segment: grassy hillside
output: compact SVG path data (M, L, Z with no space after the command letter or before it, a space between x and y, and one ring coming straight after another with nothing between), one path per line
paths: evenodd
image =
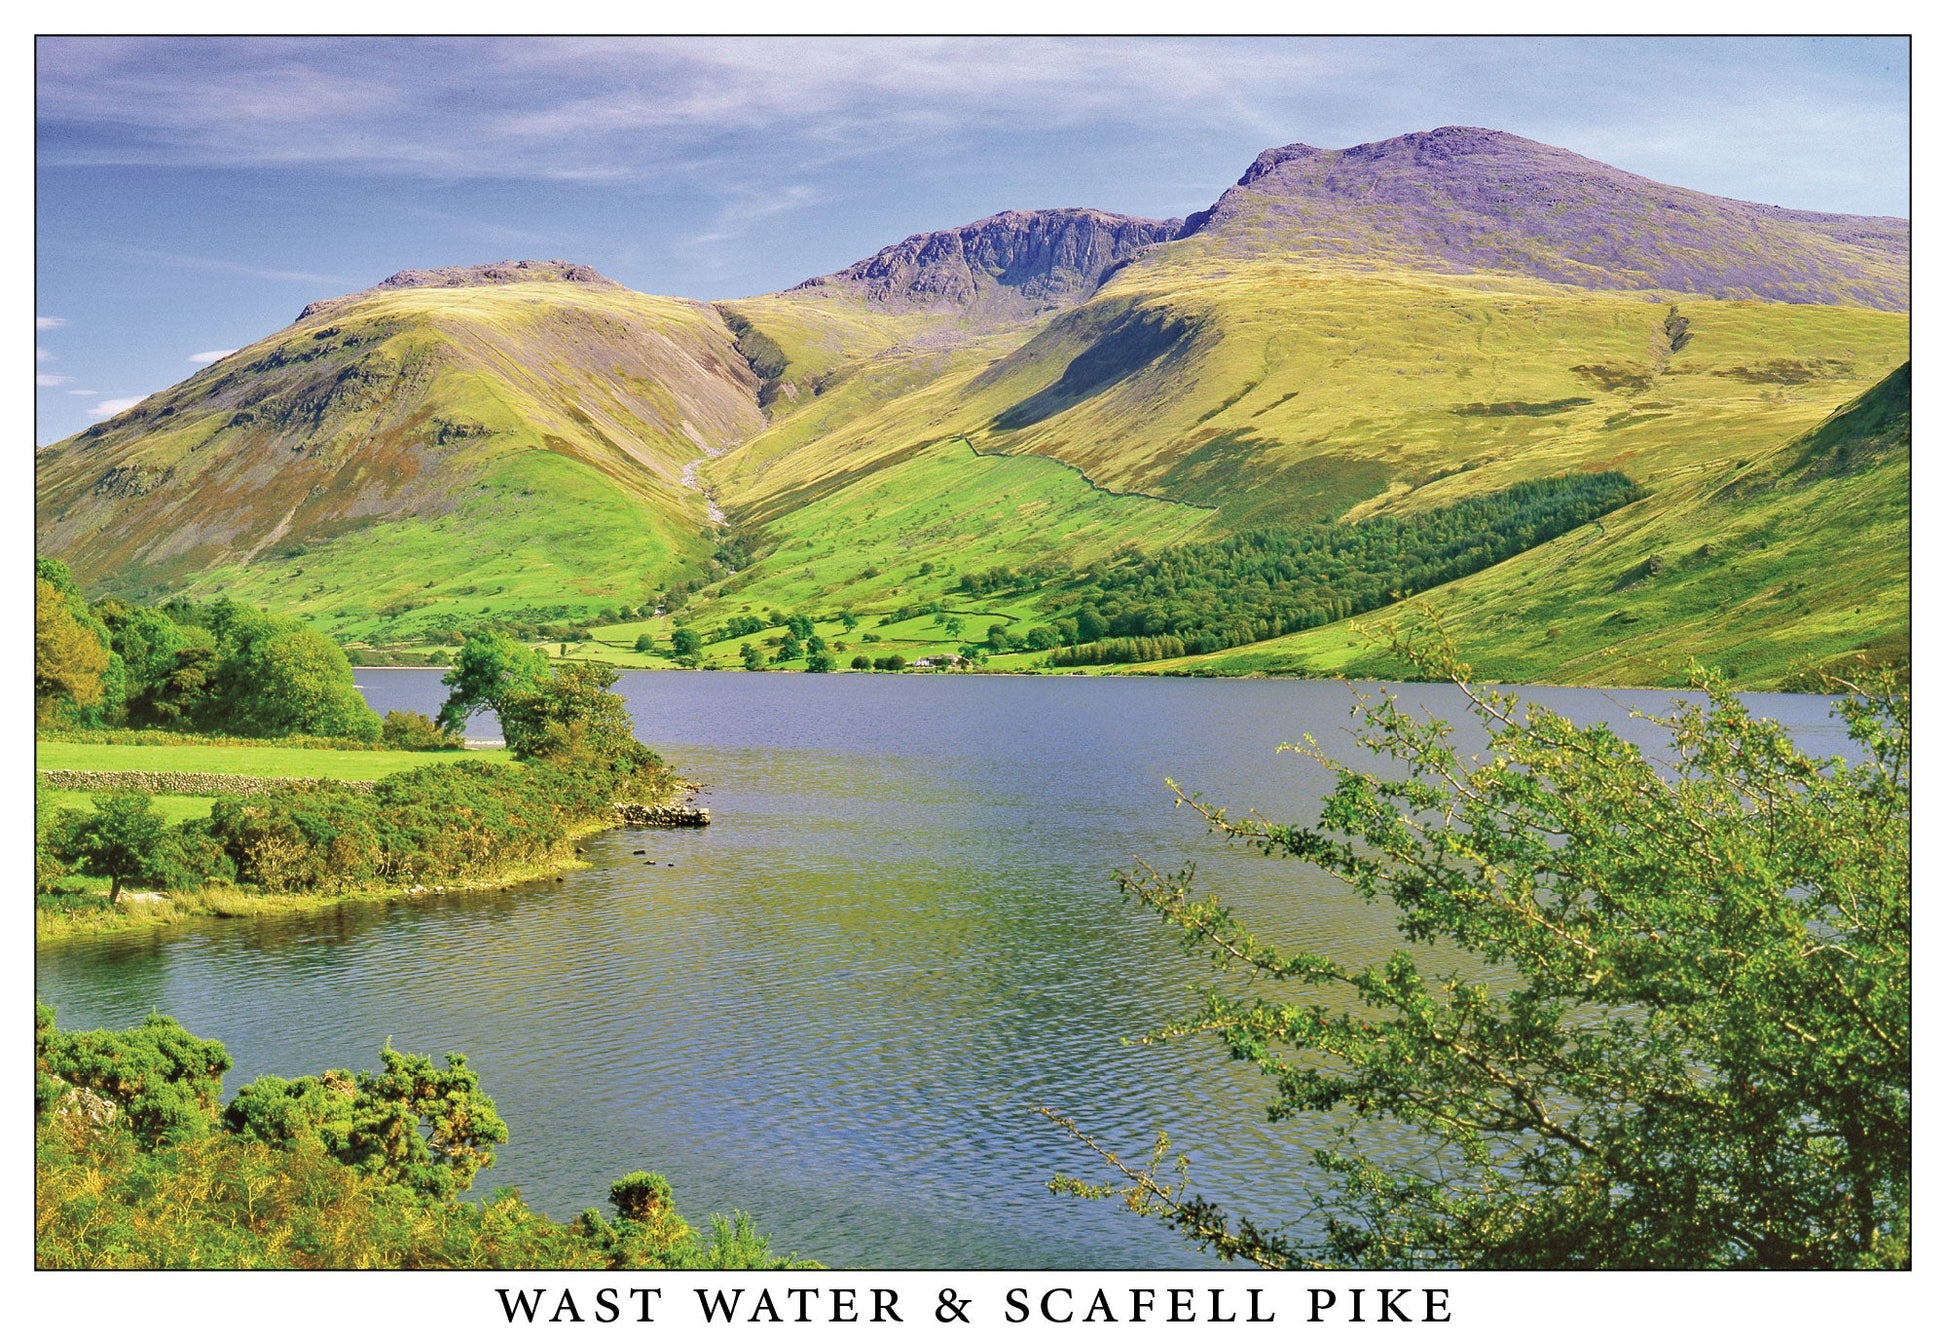
M1722 474L1686 479L1589 527L1427 595L1419 607L1361 621L1363 629L1344 623L1238 649L1144 668L1225 673L1335 673L1357 677L1395 675L1402 669L1381 645L1386 627L1421 627L1434 611L1462 653L1485 678L1595 684L1679 683L1690 657L1724 670L1740 685L1775 688L1799 668L1824 664L1853 652L1894 663L1910 656L1910 371L1905 367L1809 432L1781 443Z
M1133 551L1385 516L1404 520L1535 481L1614 472L1644 495L1612 514L1431 593L1484 670L1517 678L1662 683L1692 654L1769 684L1794 660L1909 643L1909 417L1889 391L1830 421L1909 359L1909 227L1902 221L1780 210L1662 185L1514 135L1454 126L1345 150L1268 149L1221 200L1178 225L1071 210L1015 212L899 242L857 265L782 293L709 305L641 296L561 261L399 274L374 291L312 305L294 325L38 457L37 550L69 561L85 586L138 598L222 592L304 617L342 640L421 660L482 624L514 628L561 654L666 666L675 628L744 630L705 647L703 664L742 664L741 641L772 645L792 612L853 654L934 650L1071 613L1082 579ZM1386 663L1342 623L1223 652L1196 664L1224 672L1376 671ZM967 591L961 579L1000 567L1028 575Z
M1586 536L1575 534L1454 589L1520 591L1470 614L1511 676L1667 681L1691 652L1774 677L1799 647L1829 649L1903 636L1907 514L1897 469L1851 474L1769 494L1722 486L1762 465L1907 358L1908 318L1879 310L1590 292L1527 280L1336 272L1272 261L1201 269L1164 248L1123 271L1098 296L995 359L990 346L939 358L939 376L888 402L875 400L824 433L780 423L707 467L733 517L759 528L762 558L688 612L699 625L731 609L845 606L874 613L925 598L956 604L979 636L985 611L1031 620L1041 609L951 598L957 572L1045 557L1078 574L1120 542L1144 546L1336 517L1406 514L1565 471L1623 470L1651 494ZM1008 518L975 502L995 463L1042 457L1067 465L1072 495L1048 516ZM1224 670L1323 671L1360 663L1364 643L1341 629L1221 655ZM1680 552L1713 546L1667 581L1631 585L1623 573L1655 556L1666 569ZM1823 569L1784 599L1794 565ZM931 532L914 519L960 519ZM1768 565L1739 555L1777 550Z
M42 453L37 460L37 549L69 559L83 584L136 597L225 592L309 617L341 639L397 640L414 634L413 608L589 607L641 603L680 573L698 570L710 551L702 495L682 483L684 466L759 429L754 378L717 314L704 304L648 297L602 281L390 288L314 306L290 328L222 360L180 385Z

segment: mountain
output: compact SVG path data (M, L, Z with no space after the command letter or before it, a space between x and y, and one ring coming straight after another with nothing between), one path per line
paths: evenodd
M990 317L1022 317L1085 300L1094 292L1104 274L1146 248L1175 239L1182 232L1183 220L1156 221L1079 208L1005 212L956 228L916 234L838 272L804 281L796 290L835 289L852 293L892 310L979 311Z
M909 239L787 291L707 305L643 296L563 261L404 272L371 290L309 306L295 325L40 456L36 540L93 586L136 594L224 591L306 615L339 637L421 654L467 625L608 622L601 656L637 665L636 637L668 638L669 620L616 614L661 600L706 636L786 611L877 616L873 638L914 651L999 627L1018 638L1062 615L1064 591L1093 569L1251 530L1416 515L1563 473L1624 472L1642 495L1616 512L1437 589L1482 672L1572 682L1671 682L1689 654L1735 666L1744 683L1779 683L1796 661L1898 647L1908 635L1909 423L1885 408L1909 348L1906 223L1773 209L1665 186L1514 135L1450 127L1335 152L1294 145L1268 151L1207 211L1165 222L1079 210L1017 211ZM1344 621L1170 667L1310 673L1385 667ZM706 661L736 664L739 633L709 642Z
M399 273L369 291L308 305L291 326L228 356L180 384L40 453L36 460L37 544L68 559L84 584L126 594L228 590L308 613L365 616L385 608L466 599L474 610L581 603L595 595L637 604L657 590L671 568L707 557L705 500L682 480L685 465L705 452L725 449L762 428L753 375L718 315L706 304L638 295L584 267L552 261Z
M1910 224L1902 219L1816 213L1732 200L1658 183L1567 151L1492 129L1448 127L1335 151L1295 143L1266 151L1210 209L1189 218L1183 232L1222 253L1260 255L1276 252L1367 267L1377 264L1443 274L1505 273L1597 289L1665 290L1675 294L1910 310Z

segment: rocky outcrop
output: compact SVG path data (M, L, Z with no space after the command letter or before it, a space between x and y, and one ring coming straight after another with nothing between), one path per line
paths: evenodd
M848 290L891 309L974 309L998 315L1018 315L1076 304L1091 296L1106 273L1142 249L1178 236L1182 220L1152 220L1077 208L1003 212L957 228L913 235L843 270L798 284L793 292L827 289Z
M679 805L653 806L631 803L617 803L614 807L619 825L628 827L651 826L707 826L710 822L709 809Z

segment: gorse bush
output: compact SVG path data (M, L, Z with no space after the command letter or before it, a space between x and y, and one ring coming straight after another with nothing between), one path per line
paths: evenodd
M477 1204L457 1200L509 1133L463 1057L449 1054L444 1065L384 1048L382 1071L255 1080L219 1112L220 1080L230 1061L221 1043L195 1038L174 1021L155 1014L136 1030L65 1033L55 1028L51 1009L36 1010L36 1264L43 1268L610 1268L763 1269L802 1264L773 1254L744 1216L713 1217L709 1235L696 1235L678 1213L667 1180L648 1172L631 1173L610 1188L615 1221L591 1209L565 1225L527 1208L514 1190L502 1189Z
M615 801L666 804L676 786L662 760L638 745L642 755L598 753L514 767L467 759L391 774L364 790L329 781L297 782L269 794L217 798L208 817L170 826L149 811L149 797L137 794L103 796L94 813L44 806L37 827L37 892L46 892L70 869L110 877L117 893L124 882L187 891L230 880L268 894L324 894L359 887L475 880L555 862L574 833L611 820Z
M606 818L627 776L623 769L536 764L521 768L468 760L391 774L364 792L325 782L275 795L218 799L207 820L182 824L190 834L207 834L233 865L238 881L277 893L311 893L373 883L418 884L434 880L463 880L550 861L577 828Z
M1702 698L1670 713L1666 761L1652 760L1605 725L1583 727L1507 693L1475 691L1450 657L1419 656L1420 668L1458 680L1488 745L1462 753L1444 722L1416 718L1390 696L1360 701L1360 743L1392 764L1382 776L1322 758L1337 783L1314 826L1235 818L1182 794L1219 832L1319 867L1396 910L1405 943L1451 945L1474 967L1430 975L1403 947L1379 963L1347 964L1324 947L1283 948L1255 937L1218 898L1196 896L1190 875L1129 874L1122 887L1181 931L1188 948L1261 984L1254 999L1211 989L1202 1011L1156 1036L1208 1035L1276 1083L1271 1120L1337 1112L1339 1133L1313 1147L1323 1188L1275 1229L1238 1217L1168 1181L1159 1161L1133 1168L1097 1145L1126 1179L1116 1185L1057 1178L1057 1188L1088 1196L1116 1195L1221 1253L1271 1265L1669 1268L1906 1266L1911 1252L1911 913L1910 700L1888 679L1833 684L1858 760L1811 759L1710 676L1694 680Z

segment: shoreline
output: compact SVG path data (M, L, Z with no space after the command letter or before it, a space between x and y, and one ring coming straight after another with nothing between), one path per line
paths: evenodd
M628 826L618 818L613 822L593 822L571 830L563 842L564 852L554 861L506 868L484 876L445 883L404 887L386 884L359 885L323 894L257 894L235 885L179 895L159 894L159 901L126 902L130 895L144 890L125 890L122 909L108 904L69 911L35 908L35 948L203 920L250 920L318 912L340 905L410 901L431 895L502 891L515 885L555 877L568 870L589 867L573 844L594 834Z

